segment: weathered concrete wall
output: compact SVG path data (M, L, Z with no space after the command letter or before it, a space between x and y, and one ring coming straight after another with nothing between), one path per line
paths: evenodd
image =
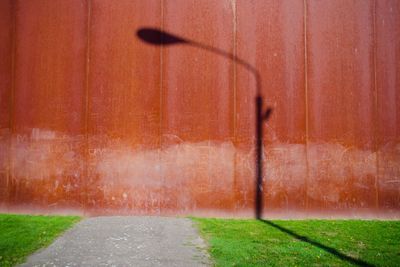
M400 2L396 0L140 0L0 0L0 209L11 211L68 212L94 214L179 214L252 215L254 211L256 115L255 111L256 83L254 75L239 62L194 46L151 46L138 39L135 32L142 27L159 28L238 57L256 68L261 75L264 106L273 107L273 115L264 125L264 211L269 215L286 216L400 216Z

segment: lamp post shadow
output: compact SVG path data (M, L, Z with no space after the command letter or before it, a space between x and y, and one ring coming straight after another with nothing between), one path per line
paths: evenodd
M224 51L214 47L210 46L172 34L160 30L155 28L141 28L136 33L138 38L147 43L152 45L161 46L161 45L165 46L181 44L192 46L211 52L229 59L242 66L253 74L256 82L255 112L256 114L255 118L256 132L256 145L255 152L256 150L255 171L255 189L254 210L256 219L261 219L263 211L263 166L262 162L263 154L263 123L268 120L272 112L272 108L267 108L265 112L263 109L263 99L261 95L261 91L262 87L261 82L261 77L257 69L247 62L230 53Z
M359 266L374 267L375 265L369 263L361 259L358 259L347 255L332 247L325 245L307 237L299 234L289 229L275 223L269 220L259 220L267 225L272 227L298 240L302 242L304 242L310 244L315 247L325 251L325 252L329 253L337 258L357 266Z
M365 261L348 256L334 248L327 246L279 225L271 221L262 219L263 209L263 170L263 123L269 119L272 113L272 108L267 108L264 112L263 103L263 98L261 94L262 85L261 84L261 77L257 69L245 61L232 54L211 46L199 43L195 41L191 40L153 28L142 28L137 31L137 36L143 41L152 45L166 45L164 46L179 44L189 45L195 47L206 50L229 59L241 65L254 75L256 82L255 113L256 138L255 151L256 156L255 163L255 202L254 206L255 218L269 226L279 230L284 233L300 241L305 242L325 251L338 258L352 264L360 266L374 266Z

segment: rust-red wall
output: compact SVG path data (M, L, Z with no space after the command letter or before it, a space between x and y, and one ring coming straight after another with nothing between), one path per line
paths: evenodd
M4 211L63 212L94 214L169 214L252 215L255 207L256 83L254 75L236 57L253 66L261 75L264 106L273 108L273 115L264 125L263 148L264 185L263 192L264 212L268 215L285 216L400 216L400 2L395 0L120 0L0 0L0 209ZM231 58L191 45L153 46L139 40L135 32L142 27L158 28L230 54Z

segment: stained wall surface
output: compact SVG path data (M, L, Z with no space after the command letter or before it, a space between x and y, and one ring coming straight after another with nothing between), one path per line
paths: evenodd
M400 2L396 0L170 0L122 0L118 1L98 0L0 0L0 209L8 211L103 214L180 214L252 216L255 208L256 174L256 96L263 97L263 109L272 108L272 116L264 122L262 139L263 195L264 214L268 216L290 217L325 216L371 216L400 217ZM157 28L193 41L189 44L154 46L141 41L135 33L143 27ZM257 72L261 79L257 87Z

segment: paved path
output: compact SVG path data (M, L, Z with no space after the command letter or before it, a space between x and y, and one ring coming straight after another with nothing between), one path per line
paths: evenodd
M86 219L80 222L53 243L49 247L30 256L24 266L150 266L209 266L210 262L204 242L199 236L191 221L183 218L151 217L98 217Z

